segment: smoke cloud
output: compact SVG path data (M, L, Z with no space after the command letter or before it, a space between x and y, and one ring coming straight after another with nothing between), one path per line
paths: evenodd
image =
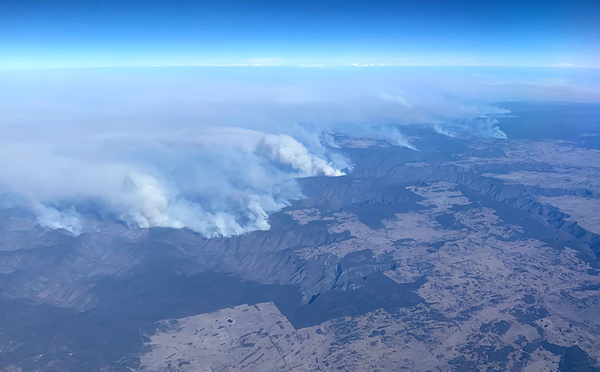
M580 84L531 74L491 74L488 70L470 75L460 71L381 68L299 69L283 68L116 69L22 71L0 72L0 197L35 214L40 225L49 229L62 228L76 233L101 228L104 220L118 221L132 227L151 227L188 228L207 237L228 236L269 228L269 215L303 197L296 179L302 177L339 177L352 171L351 162L335 142L334 133L385 139L392 145L418 150L403 133L402 126L420 124L449 137L472 136L490 138L507 138L495 117L509 112L494 104L498 101L524 99L564 100L599 99L598 91Z

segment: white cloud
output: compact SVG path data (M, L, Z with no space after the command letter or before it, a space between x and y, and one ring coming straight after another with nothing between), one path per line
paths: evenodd
M576 67L575 65L570 63L564 62L559 62L554 65L554 67L569 68Z

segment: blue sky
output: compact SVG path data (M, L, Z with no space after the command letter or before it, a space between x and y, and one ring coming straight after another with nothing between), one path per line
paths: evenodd
M600 2L596 1L509 1L495 2L473 1L330 0L190 1L36 1L2 0L0 4L0 68L196 65L298 65L383 64L561 66L600 67Z

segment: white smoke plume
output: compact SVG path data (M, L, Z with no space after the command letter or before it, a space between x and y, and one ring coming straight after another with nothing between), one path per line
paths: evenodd
M52 207L48 207L36 202L35 202L32 207L33 212L37 215L37 221L40 226L52 229L63 229L79 235L82 230L83 224L79 214L77 212L74 207L60 210L60 211Z
M404 134L400 132L398 128L392 128L388 133L387 138L387 142L395 146L407 148L416 151L420 151L412 144L411 144Z
M442 124L438 123L435 123L433 126L435 132L442 135L453 138L457 136L457 134L445 128Z
M289 135L277 135L267 134L259 142L257 146L257 153L261 154L273 161L290 166L293 170L297 171L300 177L317 176L324 176L335 177L345 175L342 171L334 168L331 164L322 159L310 154L304 146Z
M473 129L473 133L477 136L485 138L489 138L506 139L507 135L499 127L499 123L497 119L486 117L482 117L476 119L471 127Z
M470 137L487 138L506 139L507 135L500 129L498 119L482 116L467 121L457 122L452 121L442 124L437 122L433 127L435 132L449 137L466 136Z
M125 197L123 201L126 205L127 212L121 216L122 219L143 228L154 226L180 228L186 226L173 214L174 204L173 196L169 197L165 191L163 186L154 178L148 175L140 174L136 172L131 172L124 181L124 195Z

